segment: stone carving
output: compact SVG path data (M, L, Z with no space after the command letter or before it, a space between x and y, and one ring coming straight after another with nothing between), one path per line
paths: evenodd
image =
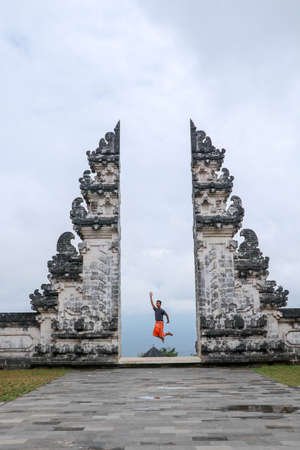
M30 327L38 327L39 325L37 319L38 314L37 313L29 312L25 312L21 313L0 313L0 329L14 327L27 330Z
M62 343L57 344L39 344L35 346L35 357L45 357L56 360L74 362L77 364L80 359L83 363L86 361L95 361L99 360L99 356L104 362L107 360L109 361L109 356L118 356L118 346L114 345L110 346L106 344L102 344L96 343L97 344L88 343L76 344L72 343L68 344Z
M96 149L96 153L103 153L101 154L110 153L115 153L115 134L112 132L107 132L105 135L105 139L103 138L100 139L98 148Z
M244 237L244 242L241 243L235 256L235 267L238 271L238 277L246 277L253 272L257 272L266 276L269 263L269 258L263 256L258 246L258 239L254 231L250 229L244 229L240 232L240 236Z
M293 330L288 332L286 337L287 341L288 344L291 345L296 346L300 346L300 330Z
M76 237L70 232L63 232L58 239L57 244L57 252L61 254L70 255L76 255L77 251L75 247L71 244L71 240L72 240Z
M118 222L118 218L115 216L104 217L96 215L94 216L86 217L85 219L73 218L72 217L73 226L74 224L74 229L79 235L81 237L83 236L82 231L82 227L92 227L92 229L97 230L105 226L105 227L109 226L115 229L117 229Z
M215 171L211 170L207 167L202 170L201 166L198 166L198 168L193 170L194 192L195 195L200 194L204 191L205 192L214 193L220 191L225 193L230 194L232 190L233 182L234 177L229 175L228 169L222 168L222 174L217 178Z
M74 224L74 221L83 219L87 216L87 212L85 208L82 206L80 205L83 203L83 199L80 197L75 198L72 203L72 208L70 212L70 217Z
M205 165L204 166L200 163L195 163L193 167L192 168L192 174L193 182L198 183L206 183L213 182L217 180L216 170L215 168L211 168Z
M97 166L102 162L108 163L112 162L118 166L119 164L120 139L120 122L118 122L113 132L106 133L104 138L101 139L97 148L93 151L87 151L87 156L92 172L97 171Z
M289 292L288 290L284 290L282 286L278 286L276 289L276 281L269 281L265 280L261 285L259 289L260 296L260 300L261 304L265 307L270 307L272 308L277 307L277 308L286 306L287 302L287 299Z
M119 214L118 206L119 204L118 198L114 198L112 194L107 192L106 192L101 200L99 201L98 206L98 213L103 216L115 216Z
M238 242L234 240L230 240L226 245L227 248L232 252L234 252L238 247Z
M206 226L219 228L226 225L232 225L236 231L239 227L240 228L244 214L244 208L242 207L241 200L238 196L232 196L231 199L232 202L227 211L222 215L218 214L214 215L196 215L195 218L197 229L198 230ZM222 202L219 207L222 212ZM199 211L199 206L196 206L196 211ZM208 208L209 212L212 213L211 209ZM209 207L209 202L207 199L207 203Z
M41 295L39 289L35 289L34 293L29 295L29 297L31 300L31 308L36 311L43 312L41 311L57 310L58 298L58 293L56 289L50 284L41 284L41 288L43 292Z
M83 190L88 190L94 183L94 181L91 176L91 171L89 170L85 170L83 173L83 175L80 179L79 177L80 189Z
M244 242L241 243L238 250L239 256L243 258L250 259L260 259L262 256L262 254L258 247L259 243L258 242L257 236L253 230L249 229L244 229L240 232L240 236L244 237Z
M52 260L48 261L48 268L50 273L55 279L60 280L78 280L82 271L82 257L78 253L75 247L70 242L76 237L70 232L64 232L59 238L57 244L57 255L53 256Z
M103 178L100 174L94 179L92 179L90 169L83 172L83 177L79 178L81 192L87 202L89 198L89 193L95 193L101 195L108 192L112 192L116 195L118 195L118 183L102 183ZM79 198L73 201L79 201ZM75 205L75 209L76 207L78 205ZM72 208L73 210L73 205Z
M79 197L74 200L72 204L72 208L70 212L70 217L74 226L74 230L82 237L82 227L92 227L95 231L105 226L111 226L116 228L118 221L118 217L117 217L119 209L117 205L118 205L118 201L112 206L114 206L112 210L110 210L111 214L105 215L107 203L104 196L104 202L101 209L101 202L98 210L98 203L94 200L89 201L91 212L91 214L88 214L85 208L81 204L83 201L83 199Z
M288 355L284 353L286 349L284 341L280 339L273 339L272 341L265 339L259 338L250 340L246 339L242 341L238 340L234 340L226 342L222 341L215 344L212 341L202 345L202 353L203 355L213 354L216 362L223 362L227 355L231 355L231 361L236 362L243 361L243 355L248 354L248 360L252 361L250 355L252 355L253 360L262 361L267 360L267 353L271 356L273 361L280 360L278 361L288 360Z
M191 137L192 153L194 159L207 161L212 160L218 160L222 162L224 158L225 149L220 150L215 148L212 144L210 137L206 135L205 131L198 131L195 126L192 120L190 122L191 133Z
M231 176L229 170L226 168L222 168L222 173L219 177L217 181L220 183L225 184L230 184L232 187L233 179L234 181L234 176Z
M240 224L242 220L244 215L244 208L242 207L242 203L241 198L235 195L231 197L231 204L226 212L226 216L234 218L234 220L239 222Z
M108 163L105 165L100 165L99 163L97 170L97 177L101 183L106 184L117 184L119 181L119 172L117 168L118 167L115 167L113 163Z
M88 215L86 210L81 204L83 201L80 196L73 201L70 216L74 226L74 230L82 237L82 227L92 227L95 231L105 226L110 226L116 229L118 223L118 219L117 215L112 215L107 217L99 216L97 213L93 215ZM93 206L93 203L91 203L92 208L97 210L97 205ZM114 210L118 211L118 208Z

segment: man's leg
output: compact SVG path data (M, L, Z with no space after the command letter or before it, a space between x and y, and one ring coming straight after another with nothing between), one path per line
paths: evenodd
M164 344L164 339L165 335L163 329L163 322L159 321L158 323L157 321L157 326L158 336Z
M163 332L163 328L162 328L160 323L158 322L156 322L153 331L153 336L159 338L164 344L164 338L165 336Z
M169 332L168 332L164 335L167 336L173 336L173 333Z

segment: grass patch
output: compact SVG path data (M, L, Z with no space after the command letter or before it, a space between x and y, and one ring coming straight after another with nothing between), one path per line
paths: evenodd
M300 365L295 365L293 366L276 364L274 365L264 365L260 367L253 368L253 370L263 375L271 378L283 384L290 386L300 386Z
M70 372L72 369L60 368L38 368L34 369L6 370L0 370L0 401L10 401L31 391L53 380Z

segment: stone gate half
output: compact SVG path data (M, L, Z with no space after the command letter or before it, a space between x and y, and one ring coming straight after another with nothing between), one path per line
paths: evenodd
M33 313L0 314L1 337L0 354L2 365L15 363L24 365L33 364L94 364L117 363L121 354L120 343L120 202L119 182L120 162L120 122L112 132L108 132L100 141L96 150L86 152L90 169L85 171L79 180L82 197L74 198L70 215L74 229L81 239L78 251L71 243L75 236L70 232L63 233L59 238L57 244L57 253L48 263L49 283L41 285L41 292L37 289L30 296Z
M213 147L211 140L203 131L197 130L192 120L190 124L191 136L194 236L197 337L197 351L203 361L228 363L237 362L288 360L300 358L300 309L286 309L288 291L277 285L275 281L268 280L269 257L264 257L260 250L257 237L252 229L244 229L239 233L245 240L239 245L233 238L241 227L244 214L241 199L234 194L228 207L227 201L232 191L234 177L230 175L229 170L222 166L226 150Z

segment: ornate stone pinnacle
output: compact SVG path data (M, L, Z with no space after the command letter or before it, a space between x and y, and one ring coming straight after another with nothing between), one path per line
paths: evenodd
M93 151L87 151L87 156L89 164L91 168L92 172L96 171L98 164L102 162L113 162L119 165L120 141L120 121L118 121L114 129L114 132L107 132L104 137L100 139L98 147Z
M223 162L225 152L225 148L220 150L214 147L212 144L211 137L207 136L205 132L201 130L197 130L197 129L192 120L190 120L191 144L192 155L193 159L198 160L214 160Z

